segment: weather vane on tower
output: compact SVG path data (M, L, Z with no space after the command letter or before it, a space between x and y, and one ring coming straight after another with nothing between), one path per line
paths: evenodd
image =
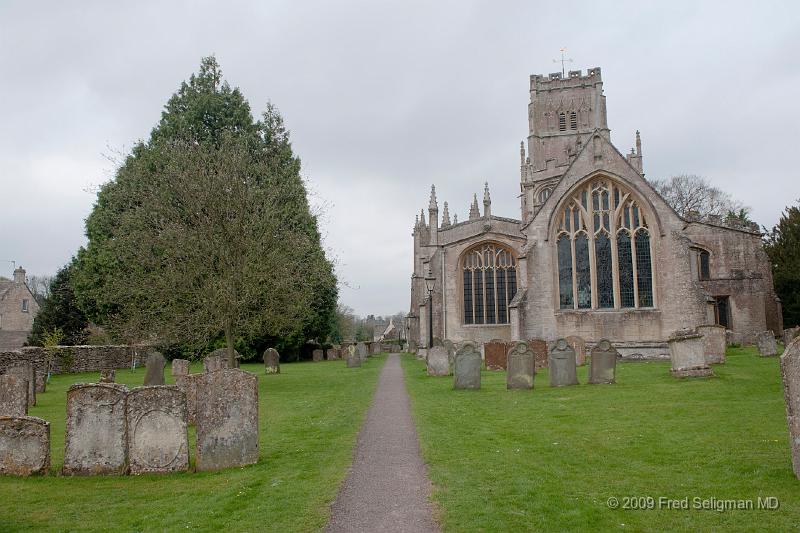
M553 59L553 62L556 63L560 62L562 66L562 77L566 77L565 68L565 63L572 63L573 59L566 57L567 49L564 47L560 48L561 55L561 59Z

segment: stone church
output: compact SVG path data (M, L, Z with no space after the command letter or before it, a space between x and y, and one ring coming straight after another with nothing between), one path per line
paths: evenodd
M427 219L423 210L413 229L414 264L411 282L410 337L420 347L428 346L431 314L433 337L459 342L542 338L548 341L577 334L591 343L608 337L625 356L663 356L667 351L666 341L675 330L707 324L722 324L743 342L751 342L755 334L767 330L782 331L780 303L774 292L770 267L757 228L730 228L719 224L681 219L645 179L640 135L636 132L635 147L625 156L612 144L600 67L586 71L530 76L529 133L520 148L520 219L493 215L488 184L483 192L482 209L475 195L466 221L451 220L447 201L440 214L435 188L431 189Z

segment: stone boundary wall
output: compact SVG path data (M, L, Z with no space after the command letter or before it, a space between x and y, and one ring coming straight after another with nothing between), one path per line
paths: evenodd
M55 374L99 371L103 369L117 369L130 368L135 356L137 367L144 366L149 347L145 346L114 345L100 346L90 346L59 346L55 348L50 371ZM26 361L32 362L38 372L47 373L48 354L43 347L25 347L15 351L8 351L0 352L0 375L19 362Z

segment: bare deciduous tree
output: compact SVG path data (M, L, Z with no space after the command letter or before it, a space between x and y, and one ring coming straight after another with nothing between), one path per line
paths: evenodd
M733 199L731 195L714 186L704 177L688 174L681 174L668 179L654 180L650 182L670 206L683 218L689 220L707 220L717 218L721 220L733 213L739 218L742 214L746 217L748 210L739 202Z

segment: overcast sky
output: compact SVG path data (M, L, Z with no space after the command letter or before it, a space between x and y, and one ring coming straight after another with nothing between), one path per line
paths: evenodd
M240 88L257 114L270 99L284 115L316 205L324 209L321 225L341 283L340 300L361 315L408 311L413 218L427 203L431 183L461 220L466 217L471 196L489 181L494 214L519 218L519 142L527 136L528 75L561 70L553 61L563 45L574 60L567 69L602 68L612 140L623 153L631 148L636 128L642 132L645 173L652 178L690 172L704 176L752 208L752 218L767 227L776 223L785 206L800 197L795 130L800 121L800 2L664 2L661 7L646 7L650 2L301 2L37 2L1 0L0 5L0 198L0 260L14 260L31 274L52 274L85 243L84 220L94 204L96 186L112 177L113 167L106 157L148 136L168 98L198 67L202 56L215 54L229 83ZM0 263L0 275L11 276L11 262Z

